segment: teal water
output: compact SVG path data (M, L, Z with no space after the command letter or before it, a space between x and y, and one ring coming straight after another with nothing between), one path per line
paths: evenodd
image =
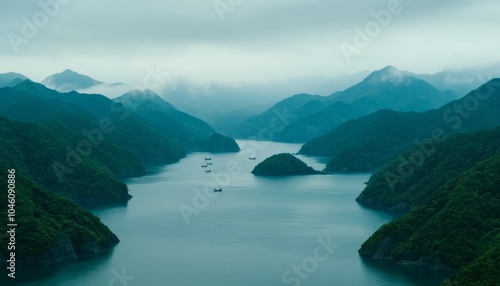
M85 257L73 263L58 267L30 269L18 272L17 285L165 285L182 286L205 285L209 286L242 285L371 285L439 285L445 275L435 272L360 259L357 252L361 244L379 227L393 219L391 215L358 206L355 200L369 178L370 174L342 175L322 175L275 178L254 177L250 172L255 165L270 155L285 152L297 152L301 145L278 143L254 143L247 141L238 141L243 151L237 154L217 154L193 153L178 163L154 170L154 174L126 181L134 198L126 206L100 209L92 211L122 240L118 246L95 257ZM322 169L324 164L320 158L298 156L316 169ZM201 167L208 155L212 158L211 174ZM222 184L222 192L214 194L212 190ZM247 159L255 155L256 161Z

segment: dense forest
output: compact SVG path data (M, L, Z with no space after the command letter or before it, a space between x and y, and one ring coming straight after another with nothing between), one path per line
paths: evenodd
M123 202L130 198L126 185L117 179L118 177L145 173L145 167L137 157L129 151L103 141L98 147L91 145L79 149L77 144L85 138L57 123L36 123L13 122L0 116L0 161L24 174L32 180L51 191L57 192L73 200L83 203Z
M442 143L434 145L428 144L424 150L417 146L413 150L403 154L396 159L383 166L380 170L373 174L369 181L367 186L359 196L356 201L369 206L386 210L407 211L432 196L437 190L458 177L481 161L500 154L500 126L493 130L467 134L460 134L450 137Z
M185 156L185 151L180 141L162 134L149 125L145 120L120 103L114 102L102 95L94 94L80 94L76 92L62 93L47 88L43 85L27 80L11 88L0 88L0 114L12 120L33 122L50 121L56 121L68 128L78 133L89 132L96 129L101 131L103 136L102 140L107 141L122 148L128 149L147 164L162 164L175 162Z
M500 244L500 127L494 130L453 136L436 148L434 152L418 166L405 167L409 174L393 185L394 175L403 169L399 160L390 162L374 175L358 200L374 206L404 210L411 209L407 214L383 226L362 245L359 251L362 256L377 259L386 259L395 261L401 264L421 266L441 270L460 270L457 275L447 281L444 285L497 285L500 266L497 256Z
M20 170L15 170L15 178L16 222L18 226L16 230L16 265L52 265L75 259L81 254L95 253L105 248L114 246L119 242L118 238L93 214L60 195L45 190L26 177L22 175ZM7 256L11 252L7 249L9 238L7 232L1 232L0 237L0 243L2 247L0 255L2 261L0 265L5 265ZM8 224L7 203L1 203L0 208L1 221L4 226ZM0 167L3 176L7 178L10 163L6 165L0 162ZM2 188L2 197L7 198L7 188Z

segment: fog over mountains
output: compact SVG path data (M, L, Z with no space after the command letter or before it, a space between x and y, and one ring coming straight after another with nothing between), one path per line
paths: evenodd
M294 94L307 93L310 98L301 97L303 102L290 110L294 112L296 123L289 125L287 129L276 136L276 140L296 142L304 142L325 133L348 118L355 118L381 108L390 108L401 111L422 111L440 106L453 99L459 98L488 80L500 76L500 64L496 63L487 66L466 68L461 70L447 70L431 75L416 74L389 66L381 70L386 73L377 75L369 71L362 71L355 74L332 78L320 77L299 78L257 83L250 82L237 84L201 84L192 82L185 78L150 76L154 92L180 110L205 120L217 131L238 137L249 138L248 130L240 125L253 116L257 116L273 106L290 108L287 104L298 99ZM135 86L124 83L106 83L75 71L68 69L46 77L41 83L60 92L77 91L83 93L93 93L102 94L110 98L115 98L135 89L147 89L142 86ZM393 91L397 99L393 101L383 87L374 88L369 82L406 84L415 85L418 78L420 87L412 86L409 90L417 91L419 99L400 90ZM28 77L18 73L10 72L0 75L0 86L13 86ZM367 101L369 94L379 94L379 103ZM407 99L397 98L398 92L406 94ZM428 94L426 99L421 97L424 93ZM442 93L436 97L437 91ZM284 99L283 103L275 104ZM319 113L322 109L324 114Z

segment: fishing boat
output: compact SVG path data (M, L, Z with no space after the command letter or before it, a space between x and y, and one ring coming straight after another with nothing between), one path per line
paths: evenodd
M210 162L208 163L206 164L208 165L212 165L212 163Z
M212 158L210 157L205 157L206 162L207 161L212 160Z
M208 173L211 173L211 170L207 170L204 172Z
M249 157L249 160L256 160L256 157Z
M215 189L214 187L214 192L222 192L222 188L218 189Z
M206 168L208 166L206 165L201 165L202 168Z

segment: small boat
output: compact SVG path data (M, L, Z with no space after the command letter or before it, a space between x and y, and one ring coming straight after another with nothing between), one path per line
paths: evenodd
M214 192L222 192L222 188L218 189L215 189L214 187Z
M202 168L206 168L208 166L206 165L201 165Z
M207 161L212 160L212 158L210 157L205 157L206 162Z
M249 157L249 160L256 160L256 157Z
M207 163L207 165L212 165L211 161L210 163Z
M211 173L211 170L207 170L204 172L208 173Z

